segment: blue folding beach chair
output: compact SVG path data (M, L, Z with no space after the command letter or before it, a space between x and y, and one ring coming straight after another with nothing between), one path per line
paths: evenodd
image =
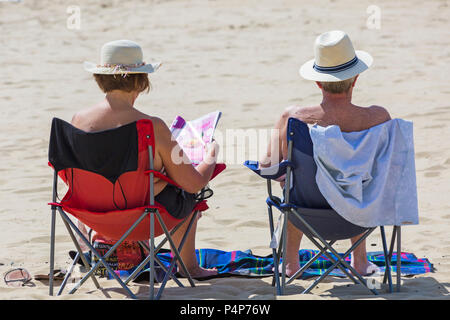
M288 144L288 159L270 168L260 168L257 161L247 161L243 164L263 178L267 180L268 197L266 201L268 210L270 230L272 238L271 244L274 260L274 277L272 285L276 285L276 291L278 295L284 294L286 285L290 283L297 278L323 254L332 262L332 266L328 269L308 287L301 293L308 293L332 271L337 267L356 284L361 284L366 287L374 294L378 294L373 282L369 283L355 270L345 260L359 244L373 232L375 228L367 228L356 225L346 220L330 207L326 199L322 196L315 179L317 167L313 157L313 145L307 125L298 119L290 118L288 122L287 138ZM285 255L287 236L287 223L289 219L320 251L286 282L286 270L285 259L282 259L281 276L278 268L281 258ZM383 283L388 282L389 292L393 291L391 272L391 263L395 242L397 241L397 255L401 253L401 226L394 226L389 251L386 244L386 239L384 226L380 226L380 230L386 266L384 276ZM362 237L343 254L339 254L332 246L336 241L350 238L362 234ZM282 199L273 195L271 181L280 177L286 175ZM272 208L277 208L281 214L280 219L282 226L281 230L275 230ZM401 259L397 259L396 264L397 280L396 278L397 291L400 291L401 280L400 276L401 264Z

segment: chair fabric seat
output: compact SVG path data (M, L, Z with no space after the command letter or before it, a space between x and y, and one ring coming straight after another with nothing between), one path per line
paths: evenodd
M320 209L296 208L298 213L307 223L313 227L318 234L326 240L339 240L348 239L361 234L369 228L358 226L346 220L334 210L330 209ZM302 221L295 217L291 217L294 213L290 213L290 220L295 226L303 232L313 236L308 230Z
M330 209L305 208L292 204L285 206L279 197L267 197L267 203L276 207L281 211L285 208L288 207L294 208L297 213L323 238L326 240L334 240L334 241L347 239L358 235L369 229L364 227L358 226L346 220L334 210ZM315 235L311 233L302 221L291 212L289 214L289 219L293 225L307 235L315 237Z

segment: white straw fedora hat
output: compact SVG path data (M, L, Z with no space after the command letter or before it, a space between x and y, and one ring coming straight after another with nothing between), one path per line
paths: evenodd
M300 75L306 79L311 80L325 82L331 82L342 81L353 77L368 69L372 63L373 59L369 53L363 51L355 50L350 39L346 33L342 31L335 30L323 33L317 37L314 46L315 58L303 64L299 71Z
M84 69L92 73L99 74L112 74L145 73L151 73L156 71L162 63L154 63L146 64L143 60L143 53L141 47L135 42L128 40L116 40L104 44L101 49L101 61L99 65L91 62L84 62Z

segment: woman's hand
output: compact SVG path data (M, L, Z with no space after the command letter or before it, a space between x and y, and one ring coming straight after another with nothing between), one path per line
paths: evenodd
M161 158L164 167L168 176L181 186L182 189L190 193L196 193L207 185L214 171L218 150L218 146L216 142L209 144L204 155L204 160L198 166L194 167L189 159L172 135L166 124L160 118L151 118L154 126L155 136L155 143L157 151ZM176 156L174 159L174 153Z
M205 148L205 151L204 162L208 164L215 164L217 160L217 157L219 153L219 145L214 139L212 142L208 144Z

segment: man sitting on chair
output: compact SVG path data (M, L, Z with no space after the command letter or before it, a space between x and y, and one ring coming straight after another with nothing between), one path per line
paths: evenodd
M296 118L308 124L326 127L332 125L338 125L342 132L352 132L365 130L392 119L385 108L375 105L364 107L358 106L352 103L352 93L359 74L368 68L372 62L372 58L368 53L361 51L355 51L349 37L343 31L329 31L318 36L315 43L315 59L306 62L300 69L301 76L308 80L315 81L323 96L321 104L311 106L290 106L282 113L275 125L276 133L272 135L267 151L260 163L260 167L268 167L274 165L287 158L288 151L287 146L287 127L289 118ZM299 258L299 248L303 233L289 221L287 229L286 266L287 276L292 276L300 269ZM362 275L372 274L377 267L367 260L365 240L353 251L351 265ZM351 239L352 244L356 242L360 236Z

